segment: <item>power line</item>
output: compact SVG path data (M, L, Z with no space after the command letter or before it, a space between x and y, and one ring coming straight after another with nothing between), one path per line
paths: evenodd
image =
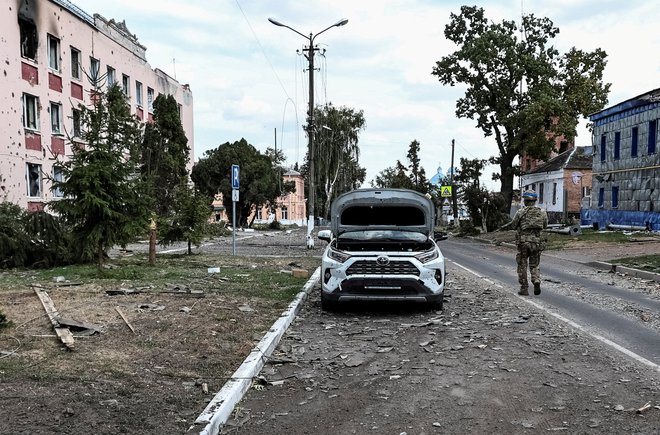
M274 68L269 58L268 57L264 48L256 34L241 6L239 0L235 0L236 3L240 11L252 33L256 41L260 48L262 53L285 94L289 99L291 98L282 82Z

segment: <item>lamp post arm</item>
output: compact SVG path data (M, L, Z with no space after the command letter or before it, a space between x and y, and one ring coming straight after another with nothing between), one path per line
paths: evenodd
M291 27L276 20L272 18L268 18L268 21L277 26L283 27L287 28L296 33L309 40L310 38L302 33Z
M348 23L348 19L342 19L336 23L324 29L312 36L310 33L310 41L313 45L313 40L319 35L332 28L342 26Z

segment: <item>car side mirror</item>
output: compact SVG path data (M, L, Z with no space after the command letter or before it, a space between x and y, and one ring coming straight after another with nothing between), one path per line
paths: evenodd
M329 243L331 239L332 235L332 234L331 230L322 230L318 232L318 239L325 241Z
M437 231L435 232L434 233L434 239L437 241L445 240L448 239L448 236L446 232L442 231Z

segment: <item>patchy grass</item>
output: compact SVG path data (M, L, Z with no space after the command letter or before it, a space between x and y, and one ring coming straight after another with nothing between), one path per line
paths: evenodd
M630 257L611 260L611 262L617 264L637 269L660 273L660 255L644 255L642 256Z
M581 235L576 236L551 232L545 232L547 239L546 250L551 251L558 251L570 249L613 250L620 248L622 255L632 250L636 254L607 261L612 263L649 271L660 272L660 255L654 254L638 255L641 248L635 249L637 245L646 247L650 243L660 243L660 237L657 233L612 231L596 231L589 229L583 229ZM515 243L515 231L498 231L476 236L482 239L486 239L496 243Z
M252 297L279 302L289 302L306 282L306 278L294 278L291 274L282 272L290 270L293 266L307 269L311 274L318 265L318 259L310 258L299 258L295 259L251 257L220 257L208 254L187 255L177 254L160 254L154 266L148 266L147 255L137 255L109 261L104 269L99 269L94 265L78 265L39 270L25 270L3 271L0 275L0 292L30 285L51 286L73 286L77 284L94 284L107 289L117 289L122 288L145 291L174 290L215 291L238 296ZM220 267L220 273L208 273L209 267Z

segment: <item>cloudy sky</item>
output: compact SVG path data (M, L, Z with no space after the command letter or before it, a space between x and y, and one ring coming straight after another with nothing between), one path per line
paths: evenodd
M498 152L493 138L485 138L472 120L455 118L455 102L465 89L442 86L430 73L437 60L457 49L442 36L451 12L458 13L463 2L451 0L143 0L73 0L84 11L125 22L146 48L149 65L162 69L182 83L190 84L194 96L195 160L201 158L206 150L243 138L262 151L275 144L286 153L288 164L303 163L308 140L301 128L305 123L308 99L307 60L297 53L308 40L288 29L268 23L269 16L307 35L319 32L346 17L347 25L329 29L314 40L325 55L316 57L315 104L329 103L364 111L366 126L360 137L360 162L367 170L366 186L383 169L405 160L408 146L415 139L421 143L422 165L430 178L440 165L445 173L451 164L451 139L456 139L455 158L486 158ZM573 46L588 51L601 47L609 54L604 80L612 84L609 101L612 105L660 86L660 32L656 31L660 16L657 0L493 0L477 2L492 21L520 20L521 12L550 18L561 31L554 43L562 54ZM578 132L577 145L591 145L590 135L583 121ZM499 190L499 183L490 181L488 174L483 180L491 189Z

